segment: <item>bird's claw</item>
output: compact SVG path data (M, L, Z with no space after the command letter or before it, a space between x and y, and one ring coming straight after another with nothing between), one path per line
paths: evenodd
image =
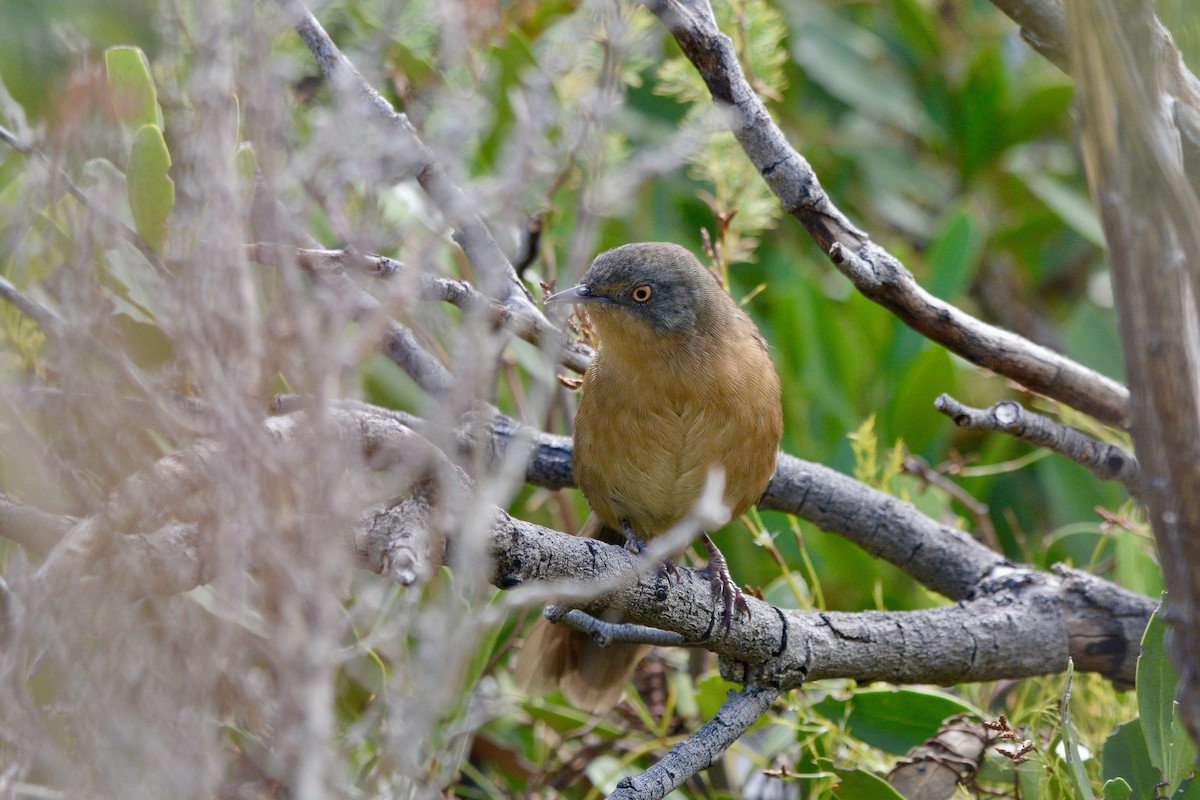
M622 521L622 531L626 540L625 548L635 554L639 555L646 550L647 546L645 542L637 536L631 524L627 521ZM674 585L679 579L679 573L678 568L670 558L658 566L658 578L668 586Z
M724 556L707 534L702 534L701 540L708 556L708 563L700 572L709 578L714 598L722 601L722 611L721 622L726 633L730 630L735 612L750 617L751 611L743 593L734 582L730 573Z
M645 542L637 536L630 522L622 520L622 531L626 540L625 544L625 548L629 551L635 554L640 554L645 550L647 546Z

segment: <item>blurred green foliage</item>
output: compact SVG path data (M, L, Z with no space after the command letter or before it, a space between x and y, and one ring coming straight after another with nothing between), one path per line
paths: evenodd
M1102 242L1073 143L1070 81L1019 41L1014 25L983 0L735 0L717 3L718 17L779 124L814 167L830 197L938 296L1119 378L1123 375ZM716 133L691 152L685 164L639 184L600 223L596 250L635 240L672 240L701 252L707 234L712 264L758 322L771 347L785 389L785 451L851 474L979 535L988 526L1008 557L1044 566L1061 561L1093 570L1140 592L1156 595L1162 586L1145 523L1120 486L1101 484L1080 467L1005 437L960 432L931 405L942 391L977 406L1013 396L1083 427L1079 416L1032 398L931 344L852 290L776 203L728 134ZM482 181L505 163L523 93L548 92L565 110L587 102L598 86L625 99L607 124L565 113L548 139L581 142L549 180L533 181L515 201L522 214L546 213L540 260L530 281L576 278L564 254L580 218L581 199L601 178L700 118L709 101L695 73L645 8L515 1L498 5L496 25L471 29L472 67L443 68L434 1L330 0L319 9L324 24L348 52L373 43L382 63L360 64L366 73L392 76L381 88L428 133L446 124L436 101L454 86L477 90L488 107L461 143L469 176ZM1055 710L1063 681L1051 678L1010 687L959 687L959 699L920 689L898 694L832 682L797 693L721 767L730 772L786 767L802 797L825 796L840 779L843 793L871 779L853 768L887 770L883 751L900 752L961 707L1008 715L1037 745L1033 765L1020 770L996 756L987 771L995 784L1019 782L1026 797L1067 797L1074 779L1052 747L1062 736ZM596 722L553 697L533 699L486 723L459 772L458 797L502 797L557 785L570 797L593 797L694 729L729 689L704 659L666 654L667 678L643 675L666 698L653 708L640 698L619 719ZM139 45L153 65L160 46L146 2L0 1L0 77L31 120L52 127L70 118L72 89L109 44ZM907 609L939 602L898 570L873 560L841 539L771 511L732 524L717 537L738 579L793 607ZM1076 732L1093 753L1132 712L1131 700L1097 679L1075 677ZM387 683L389 665L359 657L343 668L337 708L340 724L351 730ZM420 390L391 363L377 356L363 363L360 382L368 400L402 408L420 407ZM5 369L40 370L37 332L6 307L0 310ZM574 527L587 512L577 493L559 505L528 488L513 501L512 512L556 528ZM904 453L920 455L988 507L986 526L945 492L900 469ZM1103 748L1131 764L1127 783L1141 788L1149 779L1134 723L1126 723ZM505 686L504 656L517 623L511 621L480 649L471 678L491 673ZM1196 53L1200 34L1185 0L1170 0L1163 11L1188 53ZM153 317L135 297L137 280L108 271L125 318L150 327ZM164 197L168 117L145 178ZM347 764L351 772L368 771L378 757L378 743L366 736ZM282 36L275 49L312 71L300 43ZM518 414L520 375L498 395L506 410ZM88 168L115 185L128 179L105 160ZM5 151L2 191L18 178L13 155ZM721 769L697 779L718 797ZM512 350L519 365L539 363L519 342ZM1121 435L1093 425L1092 433L1127 444ZM314 211L313 233L327 234L327 221ZM168 207L144 225L161 229ZM590 145L576 127L600 132ZM39 276L9 276L22 285Z
M158 34L155 28L155 15L158 5L154 0L107 0L103 4L84 0L0 0L0 74L9 91L32 118L52 119L68 110L62 106L70 91L72 77L83 59L102 61L105 48L118 45L140 46L153 61L158 52Z

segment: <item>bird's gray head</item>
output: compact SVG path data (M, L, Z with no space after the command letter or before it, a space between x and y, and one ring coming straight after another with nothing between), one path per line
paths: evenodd
M724 294L715 276L700 264L691 252L675 244L654 242L628 244L600 253L586 272L579 285L547 298L546 303L560 302L585 304L604 315L626 315L649 324L658 333L690 333L706 327L710 318L720 307L720 300Z

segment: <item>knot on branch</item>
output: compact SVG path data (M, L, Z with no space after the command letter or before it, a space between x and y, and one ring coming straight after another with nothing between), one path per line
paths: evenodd
M1120 688L1132 688L1140 642L1149 616L1158 604L1150 598L1126 592L1088 573L1056 563L1052 572L1062 581L1063 613L1066 622L1070 654L1077 668L1102 674Z
M432 507L425 493L416 493L411 497L390 506L377 507L363 514L355 536L355 550L361 566L402 585L411 585L430 578L445 561L446 539L439 527L431 524Z

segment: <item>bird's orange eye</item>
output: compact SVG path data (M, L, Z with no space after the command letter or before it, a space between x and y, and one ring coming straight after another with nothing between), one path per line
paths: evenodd
M636 287L632 290L631 295L632 299L638 303L644 303L650 300L653 292L652 288L648 285L643 284Z

